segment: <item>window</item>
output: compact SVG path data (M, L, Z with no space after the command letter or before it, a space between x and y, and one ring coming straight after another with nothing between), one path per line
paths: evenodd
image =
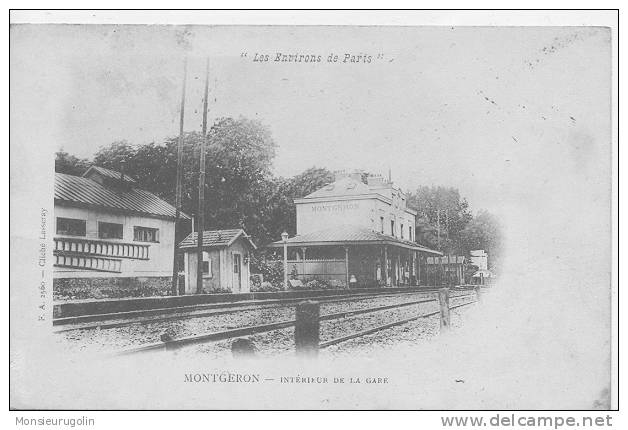
M402 224L401 223L400 228L401 239L404 239L404 225Z
M391 236L395 236L395 224L394 220L391 220Z
M234 270L234 274L239 274L240 272L240 265L241 261L240 254L234 254L233 257Z
M135 226L134 229L134 241L149 242L159 242L159 229L154 228Z
M82 236L86 236L86 220L75 219L63 218L58 217L57 220L56 233L62 235Z
M380 230L383 235L384 232L384 218L382 215L380 218Z
M211 277L212 275L211 259L208 251L203 251L202 272L208 276L206 277Z
M123 239L123 225L121 224L102 222L98 222L98 234L99 238L106 239Z
M409 240L412 241L413 241L412 233L413 235L412 227L410 226L408 227L409 231Z

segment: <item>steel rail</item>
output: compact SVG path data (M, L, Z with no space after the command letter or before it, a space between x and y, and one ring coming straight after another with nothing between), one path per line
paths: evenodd
M297 298L269 299L256 299L230 302L220 303L212 303L150 309L126 311L65 317L57 318L53 319L53 325L61 325L83 320L86 322L95 320L118 319L128 317L155 314L173 313L179 311L183 312L206 309L236 307L257 304L288 303L292 301L297 302L305 300L317 300L366 296L384 295L407 294L417 292L435 292L438 290L417 288L410 291L400 291L395 293L383 291L375 293L361 292L352 292L348 294L326 295Z
M53 331L57 333L80 330L101 329L108 329L128 326L138 324L147 324L177 320L182 320L224 315L233 313L260 310L273 309L291 305L298 302L293 302L294 298L288 301L276 303L262 303L258 305L253 304L240 307L233 309L219 309L215 311L196 313L170 315L162 317L138 319L137 320L106 323L99 323L65 328ZM337 298L327 297L317 299L324 304L331 304L349 301L359 301L390 297L400 297L419 293L399 293L394 294Z
M383 330L408 323L418 319L425 318L437 315L441 312L440 311L437 311L426 314L420 315L386 324L362 331L336 338L319 344L319 348L321 349L347 341ZM449 308L451 310L472 304L478 301L472 301L462 304L453 306Z
M174 349L188 345L213 341L218 341L241 336L267 332L290 327L295 325L296 320L286 320L281 322L252 326L243 327L229 330L185 337L176 339L133 347L116 352L114 355L124 355L157 350L165 350ZM344 318L357 315L398 308L418 304L436 301L436 299L427 299L417 301L402 303L403 304L388 305L324 315L320 317L320 321L325 321ZM460 305L450 308L460 307Z
M129 326L136 324L146 324L158 322L199 318L260 309L271 309L285 306L307 300L317 300L326 303L338 303L346 301L357 301L389 297L399 297L416 294L427 293L433 293L438 290L426 290L406 292L388 293L384 292L372 294L361 293L341 296L315 296L308 298L300 298L261 300L254 301L203 305L197 306L191 305L184 308L191 308L188 312L200 311L206 309L219 309L218 311L208 312L183 314L174 312L177 314L153 318L143 318L140 315L136 320L104 323L99 322L88 325L82 325L59 329L53 332L58 333L80 330L101 329L106 329ZM135 311L129 311L130 314L143 313L150 314L156 311L163 311L168 307L155 310ZM86 315L85 318L92 318L96 316L106 316L110 314L99 314L97 315ZM114 314L114 318L108 319L116 319L115 316L122 317L127 313L123 312ZM68 317L68 319L74 319L78 317ZM182 309L180 307L171 309ZM451 296L454 297L464 297L462 296Z

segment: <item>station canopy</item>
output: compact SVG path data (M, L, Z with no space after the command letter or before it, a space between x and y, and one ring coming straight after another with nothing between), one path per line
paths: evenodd
M405 240L370 230L370 229L344 225L316 231L288 238L286 243L290 247L340 246L373 245L386 245L403 248L436 255L443 255L441 252L427 248L411 241ZM284 243L282 240L271 243L268 247L272 247L276 248L283 247Z

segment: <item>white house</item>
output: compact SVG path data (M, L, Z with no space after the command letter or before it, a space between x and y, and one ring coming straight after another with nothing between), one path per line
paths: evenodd
M312 279L334 280L348 285L353 282L358 286L381 286L418 285L421 277L421 263L427 255L443 255L416 243L415 230L416 211L408 207L405 193L391 181L379 176L368 176L359 170L350 174L338 173L335 181L300 199L295 199L296 211L296 236L287 239L285 244L288 248L290 272L305 281ZM284 243L280 241L269 244L271 248L282 248Z
M175 239L175 208L154 194L138 188L135 180L127 175L93 165L82 177L56 173L55 182L55 199L54 272L55 290L71 287L76 288L88 288L96 285L100 287L114 284L128 288L149 285L168 292L172 274ZM181 219L189 219L188 215L181 213Z

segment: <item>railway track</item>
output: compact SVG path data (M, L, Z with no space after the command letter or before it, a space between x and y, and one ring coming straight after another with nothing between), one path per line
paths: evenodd
M155 309L107 314L88 315L77 317L60 318L53 321L53 325L69 325L54 332L59 333L80 330L98 330L124 327L139 324L149 324L153 323L210 317L240 312L278 308L293 305L304 300L314 300L327 304L340 303L350 301L358 301L390 297L398 297L426 293L435 293L439 290L435 288L425 288L404 292L356 293L339 296L314 296L306 298L273 299L238 302L184 306L180 307ZM462 288L451 291L468 291Z
M118 351L113 355L125 355L153 351L178 349L185 346L225 340L238 337L270 332L293 327L297 321L293 319L263 324L246 326L227 330L182 337L166 341L156 342L128 348ZM363 315L392 310L433 302L437 302L437 298L422 298L424 299L394 304L377 306L368 308L348 310L327 314L320 316L320 321L340 320ZM439 314L439 311L432 311L396 321L357 332L337 337L322 343L320 347L325 348L342 342L416 320L422 318L428 318ZM466 300L465 302L454 305L449 308L454 309L475 303L477 300ZM451 297L456 300L475 296L475 294L466 294Z

